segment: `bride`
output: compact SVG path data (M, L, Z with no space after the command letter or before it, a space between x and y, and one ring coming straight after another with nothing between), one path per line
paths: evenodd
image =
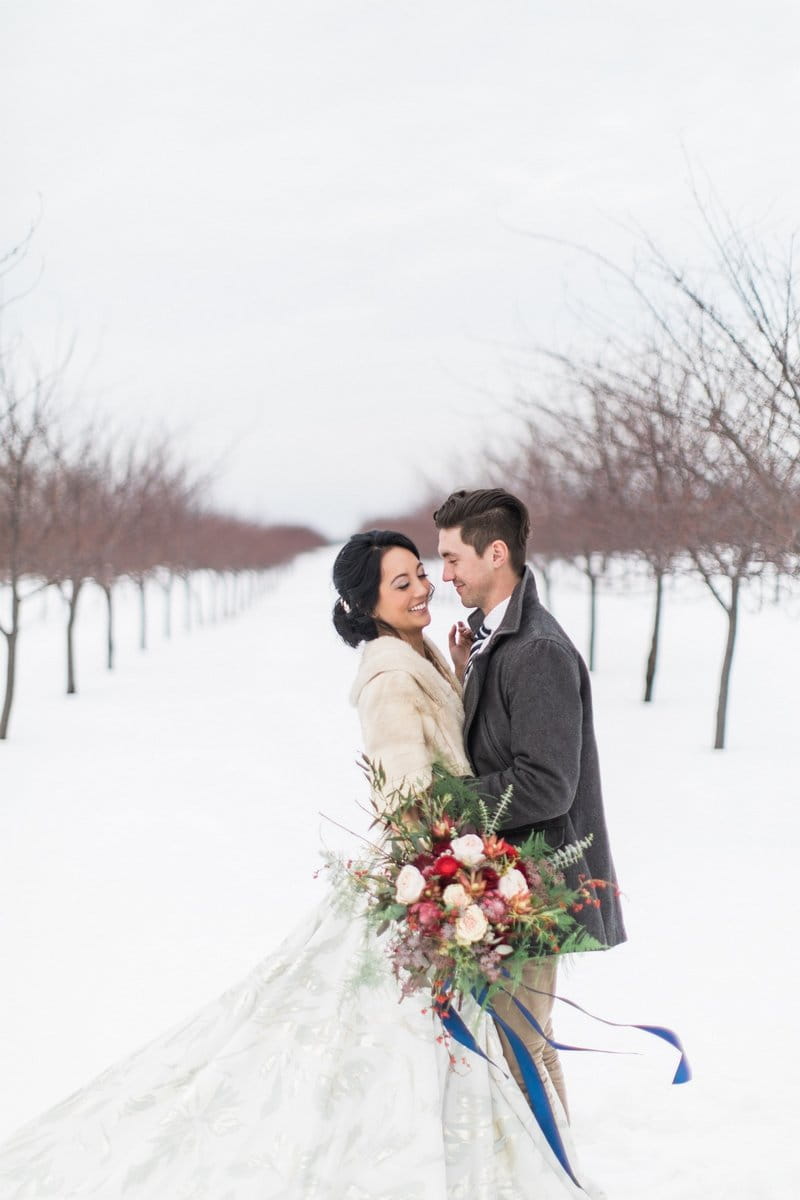
M588 1194L574 1184L557 1161L506 1065L494 1024L476 1012L464 1013L486 1058L471 1054L453 1064L439 1019L413 996L403 1001L374 934L330 892L310 917L247 977L182 1024L144 1047L26 1126L0 1149L0 1200L314 1200L567 1200ZM349 646L365 645L352 694L361 721L365 753L384 767L387 793L402 784L425 786L435 759L457 774L471 773L462 742L463 711L458 680L437 649L423 636L433 590L413 542L398 532L374 531L353 536L336 557L334 626ZM565 1115L554 1095L553 1108L574 1166ZM379 967L368 983L360 966L370 952Z

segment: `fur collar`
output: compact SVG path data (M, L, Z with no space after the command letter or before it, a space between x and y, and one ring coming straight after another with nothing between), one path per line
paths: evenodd
M453 693L460 698L461 688L455 676L437 647L429 639L423 638L427 648L444 670L446 677L441 674L434 665L416 651L403 639L391 636L381 636L364 644L360 665L350 695L351 704L357 705L362 691L368 682L385 671L399 670L411 674L422 689L438 707L452 699Z

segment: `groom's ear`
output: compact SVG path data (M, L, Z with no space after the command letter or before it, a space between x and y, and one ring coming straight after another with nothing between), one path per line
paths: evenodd
M500 568L508 564L510 560L510 556L508 547L506 543L500 539L497 539L491 543L489 548L490 554L490 561L493 568Z

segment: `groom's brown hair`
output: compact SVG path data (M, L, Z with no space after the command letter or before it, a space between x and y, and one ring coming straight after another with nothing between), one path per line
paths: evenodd
M493 541L500 540L507 545L512 566L520 576L525 568L525 552L530 530L530 520L528 510L523 502L503 489L481 489L470 491L462 489L452 493L434 513L433 518L437 529L459 528L462 541L474 548L479 557Z

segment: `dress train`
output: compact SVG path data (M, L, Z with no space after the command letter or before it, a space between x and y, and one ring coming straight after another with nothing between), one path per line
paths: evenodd
M417 995L401 1001L378 940L359 917L341 909L333 893L243 980L185 1022L112 1067L56 1107L30 1122L0 1149L0 1200L387 1200L586 1200L556 1161L513 1078L507 1073L494 1025L467 1004L462 1012L482 1049L497 1066L444 1041L438 1020ZM566 1122L561 1130L574 1165Z

